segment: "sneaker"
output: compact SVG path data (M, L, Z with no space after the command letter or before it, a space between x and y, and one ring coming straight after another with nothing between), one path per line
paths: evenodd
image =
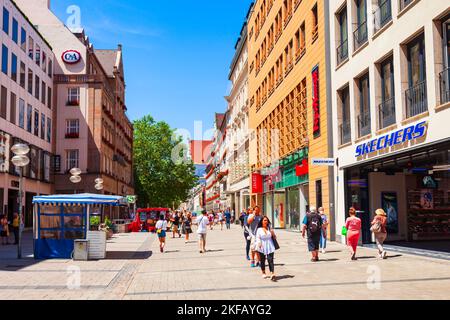
M160 247L160 252L163 253L163 249L164 248Z
M383 252L381 255L382 259L386 259L387 255L387 253L388 252L384 251Z
M254 261L252 261L251 264L251 268L255 268L256 266Z
M248 256L246 257L249 262L250 260L252 259Z
M264 279L268 279L271 277L265 274L263 274L262 277Z
M324 249L322 249L321 253L324 254L326 253L326 250Z

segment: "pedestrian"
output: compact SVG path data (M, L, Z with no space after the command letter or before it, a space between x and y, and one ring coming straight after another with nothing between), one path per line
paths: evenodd
M223 231L223 226L224 214L222 210L218 212L217 217L219 223L221 228L221 231Z
M166 240L166 234L168 222L165 219L164 215L161 215L159 220L156 224L156 230L160 244L160 252L163 253L164 251L165 244Z
M270 226L270 219L266 216L261 219L256 234L256 242L257 250L259 254L261 263L260 264L261 269L263 278L266 279L270 278L274 282L276 279L274 267L274 261L275 245L273 240L277 237L276 236L273 230ZM266 264L265 263L267 259L271 275L267 276L265 268Z
M244 229L244 220L246 217L247 216L247 212L243 211L242 211L239 218L240 223L242 228Z
M387 216L386 212L382 209L377 209L376 211L376 215L373 220L371 224L372 225L371 230L374 234L376 240L376 244L378 248L379 252L379 257L383 259L386 259L387 253L384 249L383 245L387 237L387 231L386 227L387 223Z
M179 212L178 213L178 226L177 230L179 237L180 239L182 235L181 232L181 227L183 219L183 215L181 211Z
M172 224L172 233L173 237L171 238L175 238L175 235L178 234L178 233L180 218L177 212L176 211L173 215L171 220Z
M311 252L312 256L311 262L319 262L319 256L320 238L323 231L322 226L322 218L318 213L316 207L310 207L310 213L307 214L303 220L302 237L305 238L305 233L307 233L308 247L309 252Z
M7 217L4 215L0 217L0 236L2 239L2 244L4 245L8 245L9 243L8 239L9 237L9 229Z
M256 243L256 235L258 227L259 224L262 219L261 212L259 206L255 206L253 210L253 213L249 215L248 220L249 229L249 233L251 237L251 242L250 246L251 254L251 268L259 267L260 263L260 258L257 250Z
M197 218L197 219L196 223L198 227L197 232L199 239L200 253L202 254L206 252L206 241L207 229L208 225L212 223L208 218L206 209L205 211L204 209L201 216Z
M348 217L346 221L347 237L347 244L350 250L351 256L351 260L355 261L356 260L357 260L356 256L356 252L359 241L362 223L360 218L356 217L356 209L352 207L352 208L349 209L349 219Z
M226 225L226 229L230 230L231 228L231 220L232 216L229 210L228 209L225 213L225 219Z
M327 216L323 207L320 207L319 210L319 214L322 220L322 229L320 241L320 245L321 253L324 254L326 253L327 239L327 235L328 235L327 231L329 223L328 220Z
M192 217L190 213L187 213L186 217L184 218L182 227L182 231L185 236L185 243L188 243L189 241L189 236L192 232L191 223L192 225Z
M244 236L246 243L246 257L249 262L251 260L250 256L251 238L248 222L248 218L251 213L252 215L252 209L250 208L248 208L247 212L244 211L241 216L242 218L242 223L244 230Z
M211 212L210 213L208 216L209 223L210 229L211 230L213 230L214 222L214 214L215 213Z

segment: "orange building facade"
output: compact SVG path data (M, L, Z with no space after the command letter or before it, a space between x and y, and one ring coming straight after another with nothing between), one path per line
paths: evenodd
M249 89L250 105L249 126L251 131L250 154L250 163L252 170L252 203L260 206L276 227L299 231L304 217L311 206L323 207L331 219L333 215L333 168L324 166L312 166L312 158L332 158L332 132L328 118L330 114L327 93L329 86L329 51L327 17L327 1L309 0L257 0L249 20Z

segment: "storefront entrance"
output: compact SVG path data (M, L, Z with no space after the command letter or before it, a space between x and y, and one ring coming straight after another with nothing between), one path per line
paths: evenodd
M292 231L301 232L301 224L304 217L305 216L309 206L309 190L308 185L303 185L301 186L295 187L287 189L286 196L287 194L287 207L286 224L286 228Z
M383 208L388 216L388 243L410 247L433 249L439 252L446 244L450 249L450 141L436 146L423 148L394 157L389 157L359 167L346 170L346 189L347 207L354 206L358 211L360 217L363 221L363 234L362 239L364 243L372 243L373 239L370 230L370 223L376 209Z

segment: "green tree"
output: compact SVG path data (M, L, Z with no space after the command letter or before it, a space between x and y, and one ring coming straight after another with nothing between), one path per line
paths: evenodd
M138 205L141 207L151 206L152 207L171 207L175 204L177 206L188 198L189 192L196 184L198 179L195 175L195 168L192 161L186 161L183 151L184 144L181 137L176 135L174 130L165 122L157 122L150 116L146 116L141 119L134 122L134 169L136 193L138 197ZM178 158L185 161L175 161Z

